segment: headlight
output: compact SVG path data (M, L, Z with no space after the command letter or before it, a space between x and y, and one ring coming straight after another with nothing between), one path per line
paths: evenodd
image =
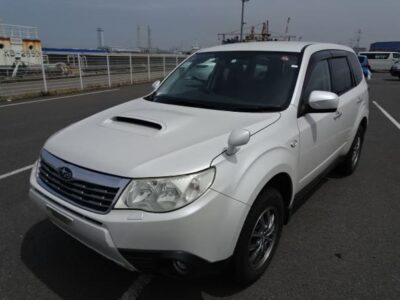
M197 173L181 176L160 178L140 179L135 179L130 182L121 195L114 208L121 209L136 209L153 212L165 212L175 210L184 206L192 202L201 196L211 185L214 179L215 173L214 167Z
M40 155L37 161L36 160L35 171L35 176L38 177L39 177L39 173L41 164L41 159Z

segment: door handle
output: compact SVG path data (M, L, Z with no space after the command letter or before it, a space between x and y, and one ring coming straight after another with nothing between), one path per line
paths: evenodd
M335 120L339 119L342 115L342 112L338 111L337 111L334 116L333 119L334 117L334 121Z
M359 104L363 102L363 98L359 97L361 98L357 98L359 99L355 102L358 104Z

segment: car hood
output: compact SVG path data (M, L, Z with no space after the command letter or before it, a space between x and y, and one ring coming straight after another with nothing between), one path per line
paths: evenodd
M245 128L253 134L278 120L281 113L251 113L233 112L187 107L151 102L141 98L114 107L94 115L70 126L54 134L46 143L44 148L55 156L74 164L97 171L125 177L137 178L142 177L169 176L190 173L209 167L212 160L224 151L230 132L235 129Z

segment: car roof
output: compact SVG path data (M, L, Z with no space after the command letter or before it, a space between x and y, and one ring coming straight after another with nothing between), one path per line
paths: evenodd
M324 43L308 42L277 41L267 41L265 42L253 42L237 43L221 45L213 47L201 49L197 52L208 52L231 51L252 51L291 52L300 53L307 46L311 45L316 46L320 49L335 49L342 50L353 51L352 49L346 46L341 45Z

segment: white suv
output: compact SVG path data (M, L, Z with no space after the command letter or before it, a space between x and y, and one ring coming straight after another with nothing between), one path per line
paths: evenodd
M276 250L283 226L287 221L296 202L307 188L339 161L343 174L351 174L357 166L367 124L369 99L367 85L357 58L352 49L341 45L297 42L259 42L219 46L199 51L181 64L161 83L157 82L151 94L101 112L59 131L46 142L31 176L30 197L43 208L54 223L72 236L111 260L131 270L167 272L183 275L196 274L230 265L238 282L251 283L263 273Z

